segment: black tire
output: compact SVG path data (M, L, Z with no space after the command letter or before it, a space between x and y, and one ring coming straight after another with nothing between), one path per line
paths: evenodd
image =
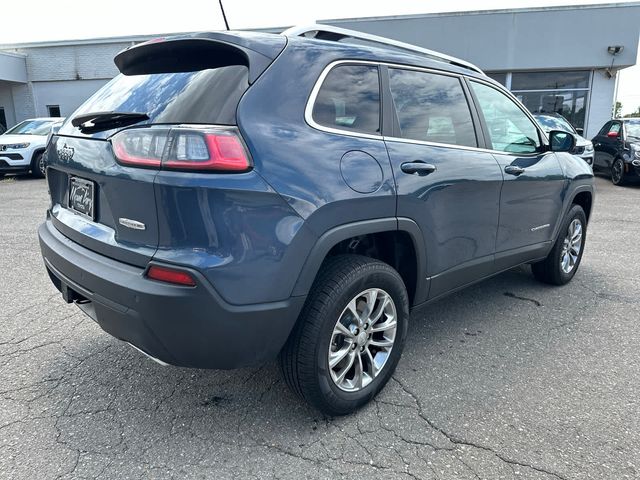
M573 205L564 220L557 239L551 251L545 260L531 265L533 273L536 279L544 283L555 285L565 285L573 278L579 267L584 250L587 233L587 224L585 212L581 206L577 205ZM571 271L567 273L561 268L561 259L566 238L573 220L578 220L581 224L582 230L581 245L577 259Z
M31 167L31 173L32 177L37 178L45 178L45 173L44 169L46 168L44 164L44 158L43 151L35 154L32 160Z
M0 173L0 180L2 180L5 176L5 174L4 173Z
M626 183L625 166L624 161L620 158L614 159L611 169L611 180L614 185L618 186L622 186Z
M385 263L360 255L340 255L327 260L319 272L297 323L280 355L280 365L286 382L295 393L325 414L332 416L343 415L353 412L370 401L387 383L394 371L401 355L406 338L409 318L409 301L405 285L397 271ZM368 288L380 288L390 296L396 308L397 324L394 342L385 364L369 384L357 391L349 392L339 389L330 374L328 356L333 331L336 323L350 301Z

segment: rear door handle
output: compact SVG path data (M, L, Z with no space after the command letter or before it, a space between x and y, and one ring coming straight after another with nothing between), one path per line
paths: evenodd
M524 168L512 165L509 165L505 167L504 171L508 174L517 176L525 172Z
M414 162L406 162L401 165L401 169L404 173L411 174L417 174L421 176L427 175L436 171L436 166L432 164L428 164L419 160Z

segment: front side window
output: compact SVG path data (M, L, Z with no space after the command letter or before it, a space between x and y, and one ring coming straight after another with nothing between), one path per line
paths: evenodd
M598 134L600 136L606 135L608 132L612 122L607 122L601 129Z
M472 81L471 85L483 114L490 138L491 148L498 151L520 154L534 153L540 150L541 144L537 128L531 120L514 101L501 92L484 84Z
M471 113L459 78L425 72L390 68L389 73L389 84L397 115L400 131L398 136L407 139L455 145L477 147L477 142Z
M615 122L613 123L612 123L609 129L608 133L612 133L619 134L621 130L621 125L619 122Z
M342 65L331 69L318 93L313 108L312 116L314 121L323 126L339 129L370 134L380 134L380 92L378 67L370 65Z

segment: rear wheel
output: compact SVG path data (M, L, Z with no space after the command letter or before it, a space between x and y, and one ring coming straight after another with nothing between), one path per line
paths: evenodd
M611 179L613 184L617 186L625 185L625 167L624 163L622 159L618 158L614 162L611 168Z
M324 413L330 415L342 415L350 413L367 403L381 390L390 378L400 358L406 337L409 314L409 302L405 286L399 274L389 265L366 257L354 255L341 255L329 259L321 270L294 330L280 356L281 367L286 381L294 392Z
M31 169L31 175L35 178L44 178L46 173L46 164L45 166L43 151L34 155L32 162Z
M575 274L581 261L586 237L586 216L581 206L573 205L564 221L557 240L553 248L545 260L531 265L533 274L539 281L555 285L563 285L569 282Z

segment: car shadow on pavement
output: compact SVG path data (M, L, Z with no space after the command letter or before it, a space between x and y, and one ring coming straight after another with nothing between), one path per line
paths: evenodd
M453 404L462 411L476 411L483 399L476 393L459 394L475 383L479 392L485 391L477 375L484 375L491 395L500 390L498 383L507 373L514 350L509 347L509 340L519 344L517 355L526 355L527 341L535 345L537 357L533 362L544 361L546 340L540 342L560 319L542 312L548 306L555 310L562 302L557 290L537 283L526 268L519 268L445 298L414 313L404 353L394 377L374 402L349 417L326 418L293 395L282 381L276 362L233 371L194 370L157 365L123 343L110 337L88 318L83 318L50 362L41 366L45 377L36 388L35 397L55 419L56 442L69 450L107 456L126 456L148 465L193 462L201 462L216 452L221 455L268 451L290 457L319 448L324 451L376 432L388 433L390 441L414 428L420 436L429 435L426 445L441 445L446 451L451 441L424 419L426 408L436 413ZM383 425L381 417L386 408L394 422L409 422L397 431Z
M228 371L197 370L159 366L124 344L106 335L87 317L83 322L83 334L80 342L72 337L65 344L64 361L55 363L67 367L51 375L60 377L60 387L73 386L67 400L66 414L76 415L80 412L127 412L134 416L138 413L148 418L159 414L163 428L167 428L167 411L171 411L171 428L204 423L221 432L232 426L236 433L251 425L265 421L276 422L280 419L295 429L296 425L324 421L321 415L296 398L282 381L275 361L259 367ZM406 347L397 371L401 373L417 357L440 355L443 347L448 349L499 328L512 311L537 309L543 306L546 294L554 289L538 284L525 269L516 269L452 295L413 313ZM59 388L61 394L66 388Z

